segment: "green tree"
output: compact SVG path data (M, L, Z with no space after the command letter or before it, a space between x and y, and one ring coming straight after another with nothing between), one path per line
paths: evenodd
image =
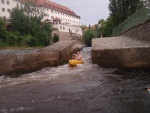
M89 23L89 29L91 29L91 25Z
M82 31L84 31L86 27L86 25L81 25Z
M137 11L143 7L145 1L143 0L108 0L110 1L109 8L110 12L110 16L112 17L113 26L115 27L121 23L130 16L132 15Z
M99 26L97 30L98 34L98 37L101 37L101 35L104 37L110 37L112 33L113 27L111 18L112 19L111 17L110 17L105 20L101 19L103 20L98 21L99 25L100 23L100 28Z
M59 41L59 35L54 33L53 40L54 44L55 43Z
M104 19L100 19L98 22L98 24L100 24L104 22Z
M10 14L11 18L12 28L14 31L17 31L21 33L22 35L27 34L30 32L31 28L28 26L30 25L29 21L27 17L24 13L23 9L20 9L16 7L17 8L13 8Z
M91 46L92 42L92 39L97 37L98 36L97 33L96 29L90 29L86 31L85 31L83 36L86 44L86 46Z
M5 34L6 31L5 30L4 26L5 20L4 19L0 17L0 46L3 46L4 43L3 42L7 40Z
M24 41L24 43L21 43L21 44L29 46L46 46L50 44L50 40L52 31L52 29L51 25L47 22L43 22L42 20L46 15L37 8L34 2L29 2L25 4L24 3L24 7L20 9L18 8L14 8L10 13L12 20L12 28L14 31L18 31L23 37L19 37L18 39L20 42Z

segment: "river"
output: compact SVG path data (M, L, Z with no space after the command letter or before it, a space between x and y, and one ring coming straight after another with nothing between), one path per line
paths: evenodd
M38 71L26 74L23 74L17 77L5 76L6 75L0 76L0 113L150 113L150 95L148 92L147 88L150 87L150 72L144 71L132 71L128 72L119 70L115 68L103 68L91 63L91 48L84 47L81 53L85 62L84 64L75 67L71 67L67 64L61 66L55 67L50 67L44 68Z

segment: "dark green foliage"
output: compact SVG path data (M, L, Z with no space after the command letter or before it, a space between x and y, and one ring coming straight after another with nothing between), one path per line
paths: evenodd
M92 42L92 39L97 37L98 36L97 33L96 29L90 29L86 31L85 31L83 36L85 41L86 46L91 46Z
M99 38L102 34L104 38L105 37L110 37L112 34L113 29L123 22L125 20L132 15L137 11L143 7L145 2L144 1L146 0L108 0L110 1L109 6L110 13L109 17L105 20L102 19L98 21L98 24L101 26L97 28L98 36Z
M28 38L26 40L24 39L28 46L46 46L50 44L50 41L52 29L49 23L43 22L42 21L42 20L44 16L44 14L43 13L39 14L38 15L40 16L35 16L38 12L36 8L36 7L33 6L33 9L30 8L32 7L28 4L26 4L23 10L22 8L21 10L17 8L13 9L11 13L12 21L12 26L13 30L18 31L19 31L21 35L26 35L28 34L32 36L32 38L27 36L24 37ZM17 14L19 13L20 15ZM17 17L17 22L16 20Z
M111 18L106 19L108 20L103 20L103 19L98 22L100 27L99 26L97 30L98 34L98 37L101 37L101 35L104 37L110 37L112 33L113 27Z
M29 30L30 32L29 22L28 24L28 19L25 15L23 9L14 8L11 12L10 14L12 19L11 21L12 25L12 29L15 31L17 31L24 35L24 34L28 34Z
M22 9L16 8L12 9L11 13L10 11L11 19L11 28L9 28L9 31L13 31L14 32L10 32L6 31L5 27L4 26L5 21L1 18L0 19L0 46L5 46L3 45L10 46L47 46L50 44L50 40L52 31L52 28L50 24L46 22L43 22L42 20L45 15L44 13L38 11L33 2L31 3L27 3Z
M53 41L55 43L59 41L59 35L58 34L54 34Z
M121 23L136 12L137 11L143 7L144 5L144 1L146 0L109 0L110 2L109 6L110 14L111 17L113 22L113 26L115 27Z
M89 23L89 29L91 29L91 25Z

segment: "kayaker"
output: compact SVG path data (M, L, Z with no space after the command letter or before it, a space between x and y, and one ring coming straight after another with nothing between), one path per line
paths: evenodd
M72 59L75 59L76 55L77 54L73 54L72 57Z
M75 57L76 60L82 60L82 55L81 57L80 51L78 51Z

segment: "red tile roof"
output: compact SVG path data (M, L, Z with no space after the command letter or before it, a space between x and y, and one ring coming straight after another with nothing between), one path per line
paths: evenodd
M61 12L69 14L80 18L81 17L76 14L71 10L69 8L58 4L50 1L51 0L30 0L31 1L35 1L37 6L44 6L52 9L57 10ZM21 2L25 2L30 1L28 0L20 0Z

